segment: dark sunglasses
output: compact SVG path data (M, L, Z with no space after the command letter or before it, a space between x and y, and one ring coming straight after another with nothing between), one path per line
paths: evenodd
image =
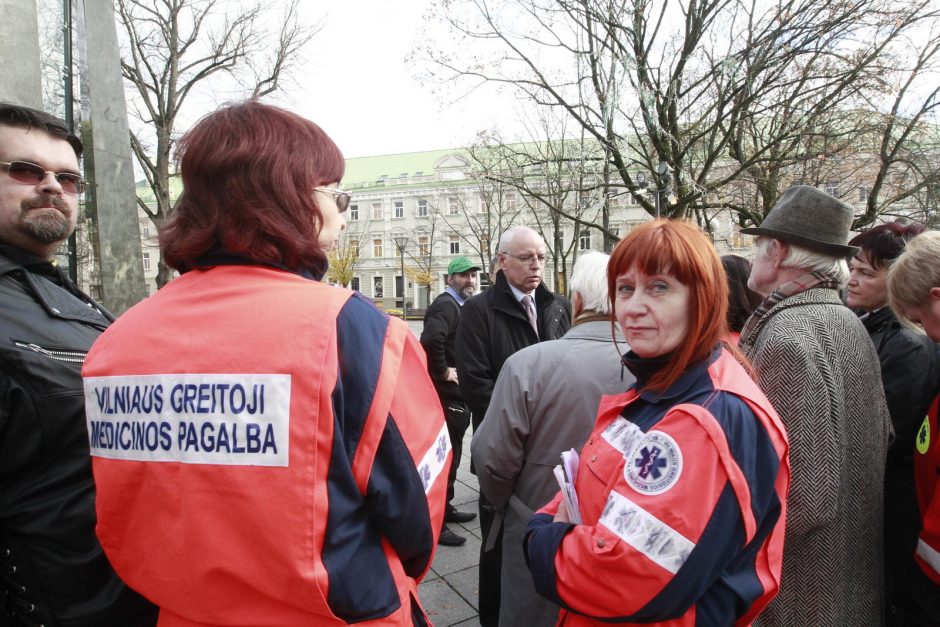
M333 195L338 209L339 213L345 212L349 206L351 198L351 193L347 191L338 188L326 187L315 187L314 190Z
M84 191L87 182L79 175L69 172L52 172L34 163L24 161L0 162L0 166L7 168L10 177L17 182L32 185L38 185L45 179L47 174L51 172L59 184L64 192L71 195L77 195Z

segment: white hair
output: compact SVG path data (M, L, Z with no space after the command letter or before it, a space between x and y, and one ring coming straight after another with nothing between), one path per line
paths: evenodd
M593 310L600 314L609 314L607 267L610 256L604 253L592 251L582 254L575 263L569 282L571 294L578 293L581 298L583 308Z
M516 236L523 232L528 232L533 234L543 241L540 234L532 228L525 226L513 226L504 231L501 235L498 244L497 252L500 253L505 252Z
M845 258L832 256L827 254L813 251L801 246L778 240L789 247L789 251L780 263L781 268L787 268L812 272L816 271L824 273L832 277L837 281L839 288L844 288L850 276L849 266ZM757 239L757 256L765 256L770 243L774 238L768 236Z

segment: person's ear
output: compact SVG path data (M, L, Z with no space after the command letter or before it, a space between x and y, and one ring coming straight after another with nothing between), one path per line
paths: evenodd
M583 301L580 293L576 291L572 293L571 304L572 302L572 318L577 317L581 313L583 305Z
M929 293L929 297L933 300L940 300L940 287L934 287L930 289Z
M787 258L790 246L781 240L773 239L768 247L767 253L773 264L773 267L778 269L782 267L783 260Z

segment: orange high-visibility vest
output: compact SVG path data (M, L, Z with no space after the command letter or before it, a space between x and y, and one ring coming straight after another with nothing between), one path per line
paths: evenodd
M188 272L123 315L93 347L84 365L88 426L97 490L98 536L121 579L161 607L160 625L302 626L343 624L410 625L424 621L415 586L429 568L442 523L450 447L440 403L428 377L422 347L403 322L386 316L358 294L265 266L220 266Z
M925 574L940 586L940 420L938 420L938 407L940 400L939 395L933 402L915 438L914 466L918 501L923 524L915 552L915 558Z

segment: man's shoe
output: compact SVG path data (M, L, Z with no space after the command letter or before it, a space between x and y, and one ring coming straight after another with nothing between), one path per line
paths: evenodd
M444 526L441 531L439 538L438 544L446 546L454 546L452 547L460 546L466 543L466 538L458 535L453 532L446 526Z
M453 507L448 507L445 514L445 522L456 523L463 523L468 522L476 518L477 514L469 512L461 512Z

